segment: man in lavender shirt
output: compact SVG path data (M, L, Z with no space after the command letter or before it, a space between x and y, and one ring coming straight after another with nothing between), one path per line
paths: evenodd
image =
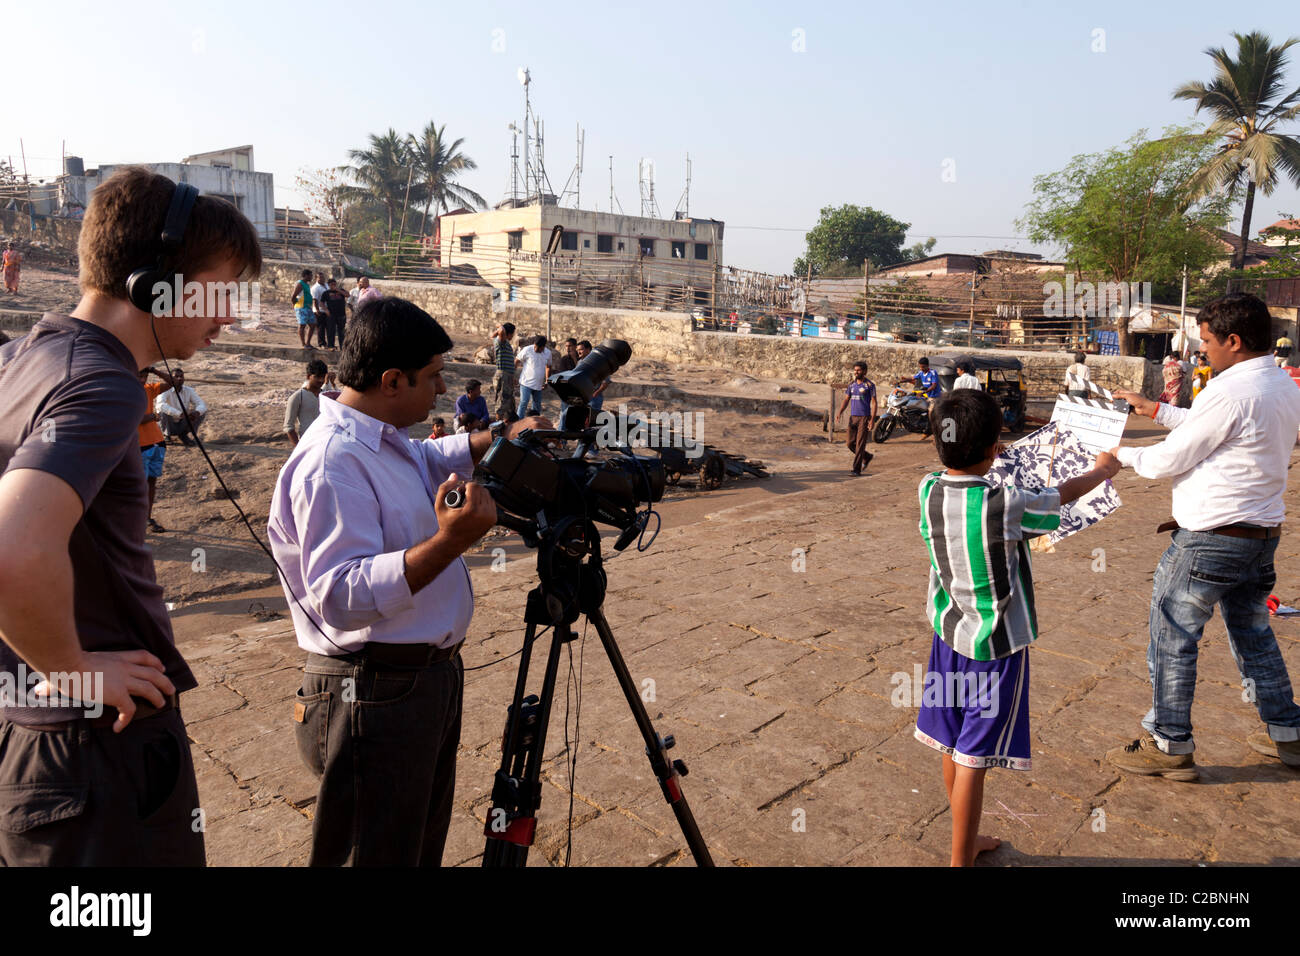
M267 532L280 567L299 646L307 652L303 684L295 701L294 716L299 755L320 780L313 825L312 865L439 865L450 820L462 704L463 668L459 654L473 611L473 592L462 554L496 522L496 506L485 488L470 482L461 509L446 508L445 495L464 482L495 436L487 431L421 441L410 439L406 428L426 419L445 386L440 372L452 342L435 320L409 301L388 297L359 310L349 328L337 372L343 388L338 401L322 398L319 418L303 436L279 474ZM552 426L543 418L516 422L506 434Z

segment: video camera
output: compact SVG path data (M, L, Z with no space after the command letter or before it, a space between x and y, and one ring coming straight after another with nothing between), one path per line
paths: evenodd
M498 506L498 524L519 532L530 547L537 547L537 533L565 518L585 518L623 530L613 548L622 551L644 531L650 511L638 512L639 505L661 501L666 482L664 464L659 458L638 456L625 446L620 457L589 459L588 455L596 445L597 430L590 418L590 403L597 388L632 356L629 344L609 338L596 347L571 370L552 375L547 381L564 403L559 429L527 430L513 440L498 436L474 470L473 479L488 489ZM552 448L557 442L578 442L570 457L558 457Z

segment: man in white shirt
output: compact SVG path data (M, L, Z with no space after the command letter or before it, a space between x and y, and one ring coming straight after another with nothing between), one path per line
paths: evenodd
M1154 446L1117 448L1114 455L1143 478L1172 478L1173 521L1157 530L1177 529L1154 575L1148 666L1153 688L1153 705L1142 724L1148 734L1106 755L1111 764L1126 772L1185 780L1197 779L1191 721L1199 638L1218 603L1247 693L1269 730L1247 738L1253 749L1300 768L1300 715L1285 664L1270 626L1266 600L1276 582L1274 559L1285 514L1284 496L1288 468L1300 423L1300 388L1271 359L1269 347L1271 322L1266 305L1253 295L1234 293L1210 302L1198 315L1202 341L1215 373L1190 409L1178 408L1123 391L1114 393L1130 402L1135 413L1148 415L1171 430L1170 437Z
M980 389L981 385L977 377L973 374L972 361L968 359L960 359L954 364L958 373L951 390L964 389Z
M159 418L159 423L166 438L179 437L183 445L190 446L190 435L197 437L197 431L206 416L208 408L192 387L186 386L183 368L177 366L173 373L173 387L160 393L155 402L155 412Z
M311 288L313 300L312 305L316 320L316 327L318 331L318 345L324 343L324 336L323 332L329 319L329 313L325 306L324 299L327 288L324 275L318 271L314 276L315 281Z
M516 367L520 368L519 379L521 394L520 402L516 414L518 418L524 418L531 403L533 415L540 414L542 394L552 360L552 353L546 346L545 336L537 335L531 348L521 349L516 358Z
M1089 393L1088 384L1090 377L1090 371L1086 365L1086 352L1076 352L1074 358L1074 362L1067 368L1064 383L1070 397L1081 398L1087 398Z
M460 650L473 614L474 595L463 554L495 523L497 507L483 485L464 481L496 437L491 431L422 441L411 439L407 428L426 420L445 388L441 370L453 342L432 317L405 299L387 298L362 311L345 341L337 372L343 389L338 401L327 401L282 468L272 498L267 534L279 566L299 646L306 654L302 686L292 706L298 754L319 782L312 829L311 865L439 866L451 818L464 691ZM547 420L530 417L502 432L508 439L527 429L552 427ZM447 493L462 485L466 498L460 509L446 506Z

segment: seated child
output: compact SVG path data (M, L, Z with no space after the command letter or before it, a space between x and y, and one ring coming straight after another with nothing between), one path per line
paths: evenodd
M986 768L1031 769L1031 746L1028 713L1028 645L1038 637L1028 538L1058 529L1061 505L1075 500L1118 472L1119 463L1110 453L1099 453L1093 470L1040 492L992 484L983 477L1001 451L1002 411L993 396L978 389L953 390L936 401L930 415L934 441L945 470L928 474L919 485L920 533L925 540L931 563L926 611L934 630L926 683L935 682L941 693L923 695L915 732L917 739L942 753L941 764L952 816L951 866L972 866L977 853L998 847L1000 840L978 834Z

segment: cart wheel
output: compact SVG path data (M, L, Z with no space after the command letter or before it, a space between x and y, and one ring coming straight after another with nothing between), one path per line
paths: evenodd
M704 462L700 470L699 484L702 489L711 490L720 487L725 476L725 466L721 458L717 456L709 456Z

